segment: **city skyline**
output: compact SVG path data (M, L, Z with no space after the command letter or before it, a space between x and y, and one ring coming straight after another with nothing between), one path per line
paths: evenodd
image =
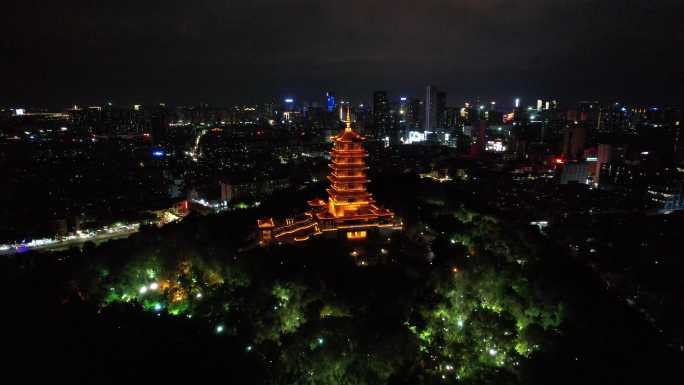
M449 94L450 102L478 95L488 95L491 99L551 97L573 100L619 100L629 103L652 103L681 105L682 73L680 69L682 37L677 17L682 11L681 2L665 0L656 3L607 1L601 2L571 1L551 4L537 0L513 5L502 1L422 2L419 7L403 2L375 2L371 5L355 1L330 3L265 1L243 4L203 1L190 7L180 2L119 3L100 7L76 0L72 7L23 2L6 5L1 24L9 37L2 48L10 59L0 62L1 71L8 75L0 104L60 105L66 100L80 105L102 100L148 104L174 100L180 104L203 102L220 105L243 102L256 103L272 95L295 94L307 100L318 96L321 89L335 90L339 94L362 100L378 88L393 93L420 94L426 84L434 84Z
M430 0L418 1L210 0L66 1L8 0L0 13L2 91L0 95L0 264L6 296L8 378L76 384L196 383L277 384L492 385L637 385L676 382L684 363L684 298L682 244L684 237L684 28L684 0Z
M246 101L231 103L210 103L206 101L197 101L186 103L182 103L171 100L160 100L156 102L122 102L117 100L107 99L95 100L90 103L81 103L67 102L51 104L8 103L0 106L0 111L7 112L20 111L24 114L50 112L56 113L89 108L104 108L108 107L138 110L163 106L171 108L214 108L223 109L268 106L276 107L281 105L299 109L316 108L323 110L328 110L326 95L331 91L322 91L308 99L292 93L284 93L254 101ZM440 93L446 96L446 107L451 108L472 107L483 107L488 110L503 112L512 111L517 108L530 108L536 110L539 102L547 103L555 103L555 108L568 109L573 109L585 103L590 103L600 106L607 106L616 105L639 109L646 108L672 108L679 109L683 107L675 103L657 102L653 100L641 102L628 102L624 98L612 99L587 98L583 99L562 99L555 96L532 96L525 98L517 95L498 99L477 95L469 97L459 98L453 96L442 88L438 88ZM387 95L388 109L399 107L411 100L424 103L426 97L425 88L434 84L424 85L417 93L401 92L392 92L384 90L372 90L364 97L347 97L335 93L338 107L341 105L350 106L353 110L362 109L370 112L374 112L374 94L380 92ZM335 112L339 114L339 107Z

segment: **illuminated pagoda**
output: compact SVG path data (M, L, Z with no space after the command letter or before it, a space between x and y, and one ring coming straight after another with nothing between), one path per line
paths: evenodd
M364 137L352 130L349 109L347 113L344 131L332 138L334 146L330 153L332 161L329 165L331 171L327 178L330 182L330 186L327 190L329 200L315 199L308 202L311 210L296 218L288 218L282 223L277 223L271 218L257 220L260 244L266 244L272 241L281 241L286 242L308 240L310 236L327 233L344 232L347 239L365 239L369 229L379 229L385 231L399 230L403 227L392 211L378 207L367 188L368 179L366 174L368 167L364 159L369 155L363 147Z

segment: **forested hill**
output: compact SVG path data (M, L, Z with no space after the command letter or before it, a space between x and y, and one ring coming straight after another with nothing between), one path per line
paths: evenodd
M594 276L544 239L535 229L471 209L441 184L408 179L400 191L377 191L387 205L405 202L397 211L405 220L406 230L388 237L377 234L360 243L319 238L294 245L251 247L255 219L279 205L266 202L259 211L238 211L216 216L196 217L159 229L146 229L128 239L48 254L23 254L2 260L8 324L10 368L26 381L45 376L74 383L197 383L215 379L228 383L263 384L550 384L595 384L672 383L681 364L643 317L612 298ZM291 200L307 194L300 192L286 198Z

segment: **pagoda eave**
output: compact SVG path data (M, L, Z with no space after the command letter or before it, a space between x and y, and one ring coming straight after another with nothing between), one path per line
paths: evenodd
M333 150L329 152L330 155L335 156L348 157L352 158L361 157L367 157L370 155L364 150L355 151L353 150Z
M357 196L362 197L367 196L371 196L372 194L365 189L351 189L343 188L345 189L340 189L333 185L326 189L326 191L331 191L336 194L340 195L349 196Z
M360 173L360 175L340 175L333 173L329 175L328 176L328 177L332 177L338 180L357 180L355 179L367 180L367 176L363 173Z
M369 169L369 167L364 165L365 164L347 164L333 163L329 163L328 165L331 169L336 170L351 170L364 171Z
M344 184L355 184L366 183L370 182L370 180L364 177L360 177L346 178L344 179L332 176L327 176L327 179L333 183Z

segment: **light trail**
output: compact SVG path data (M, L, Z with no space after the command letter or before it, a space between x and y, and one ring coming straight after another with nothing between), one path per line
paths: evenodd
M190 156L193 161L198 162L199 158L201 158L202 155L200 149L200 142L202 137L207 133L207 129L203 129L198 135L195 140L195 142L192 150L185 153L189 156Z

